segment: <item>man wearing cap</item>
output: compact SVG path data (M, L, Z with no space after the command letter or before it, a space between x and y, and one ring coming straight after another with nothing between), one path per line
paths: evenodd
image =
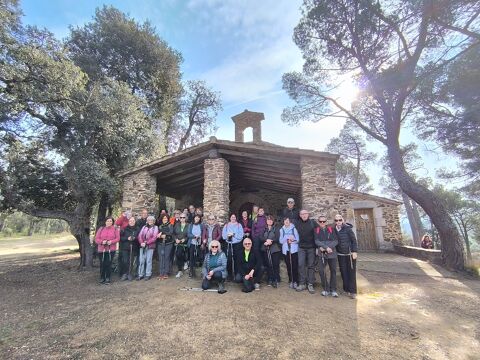
M295 202L293 198L288 198L287 203L287 207L283 209L282 217L283 219L287 217L289 218L291 223L296 224L296 223L299 219L299 213L298 209L295 208Z

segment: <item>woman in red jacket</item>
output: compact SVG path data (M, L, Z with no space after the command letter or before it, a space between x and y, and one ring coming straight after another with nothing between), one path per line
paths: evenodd
M111 280L111 261L115 254L117 248L117 244L120 239L120 234L119 230L114 227L114 219L111 217L107 217L105 221L105 225L98 230L96 234L95 241L98 246L98 252L100 260L100 284L110 284Z

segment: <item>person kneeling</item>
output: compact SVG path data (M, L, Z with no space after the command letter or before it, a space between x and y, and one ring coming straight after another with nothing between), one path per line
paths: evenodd
M257 272L258 261L252 248L252 240L249 238L245 238L243 241L244 250L241 254L240 265L240 271L243 281L243 285L242 292L252 292L255 288L254 286L255 282L259 282L253 277Z
M212 284L212 282L218 282L218 293L222 294L226 292L224 284L225 280L227 276L227 259L225 254L221 250L219 241L215 240L212 240L209 247L209 252L206 254L202 268L202 279L203 277L202 286L202 290L208 290Z

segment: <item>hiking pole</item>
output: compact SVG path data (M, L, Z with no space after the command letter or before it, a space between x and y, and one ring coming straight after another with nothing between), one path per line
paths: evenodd
M271 255L270 246L266 246L267 256L269 264L269 268L271 269L271 273L274 279L275 286L276 288L276 282L277 284L276 277L274 271L272 258Z
M293 272L292 255L291 248L291 244L288 244L289 259L290 267L290 274L292 282L291 283L292 289L293 287L294 281Z
M128 275L130 281L131 278L132 265L133 249L133 245L134 244L130 243L130 247L129 262L129 268Z

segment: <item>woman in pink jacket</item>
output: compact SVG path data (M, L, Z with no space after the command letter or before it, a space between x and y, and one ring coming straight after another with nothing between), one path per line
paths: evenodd
M107 217L105 221L105 225L99 228L96 234L95 241L98 246L98 252L100 260L100 284L110 284L111 280L111 262L117 248L117 244L120 239L120 234L119 230L114 227L114 219L111 217Z
M140 245L139 262L138 276L137 279L138 280L145 278L145 280L150 280L152 275L152 260L154 251L156 244L157 236L159 232L158 228L155 224L155 219L152 215L147 218L147 223L141 230L138 236L138 241Z

